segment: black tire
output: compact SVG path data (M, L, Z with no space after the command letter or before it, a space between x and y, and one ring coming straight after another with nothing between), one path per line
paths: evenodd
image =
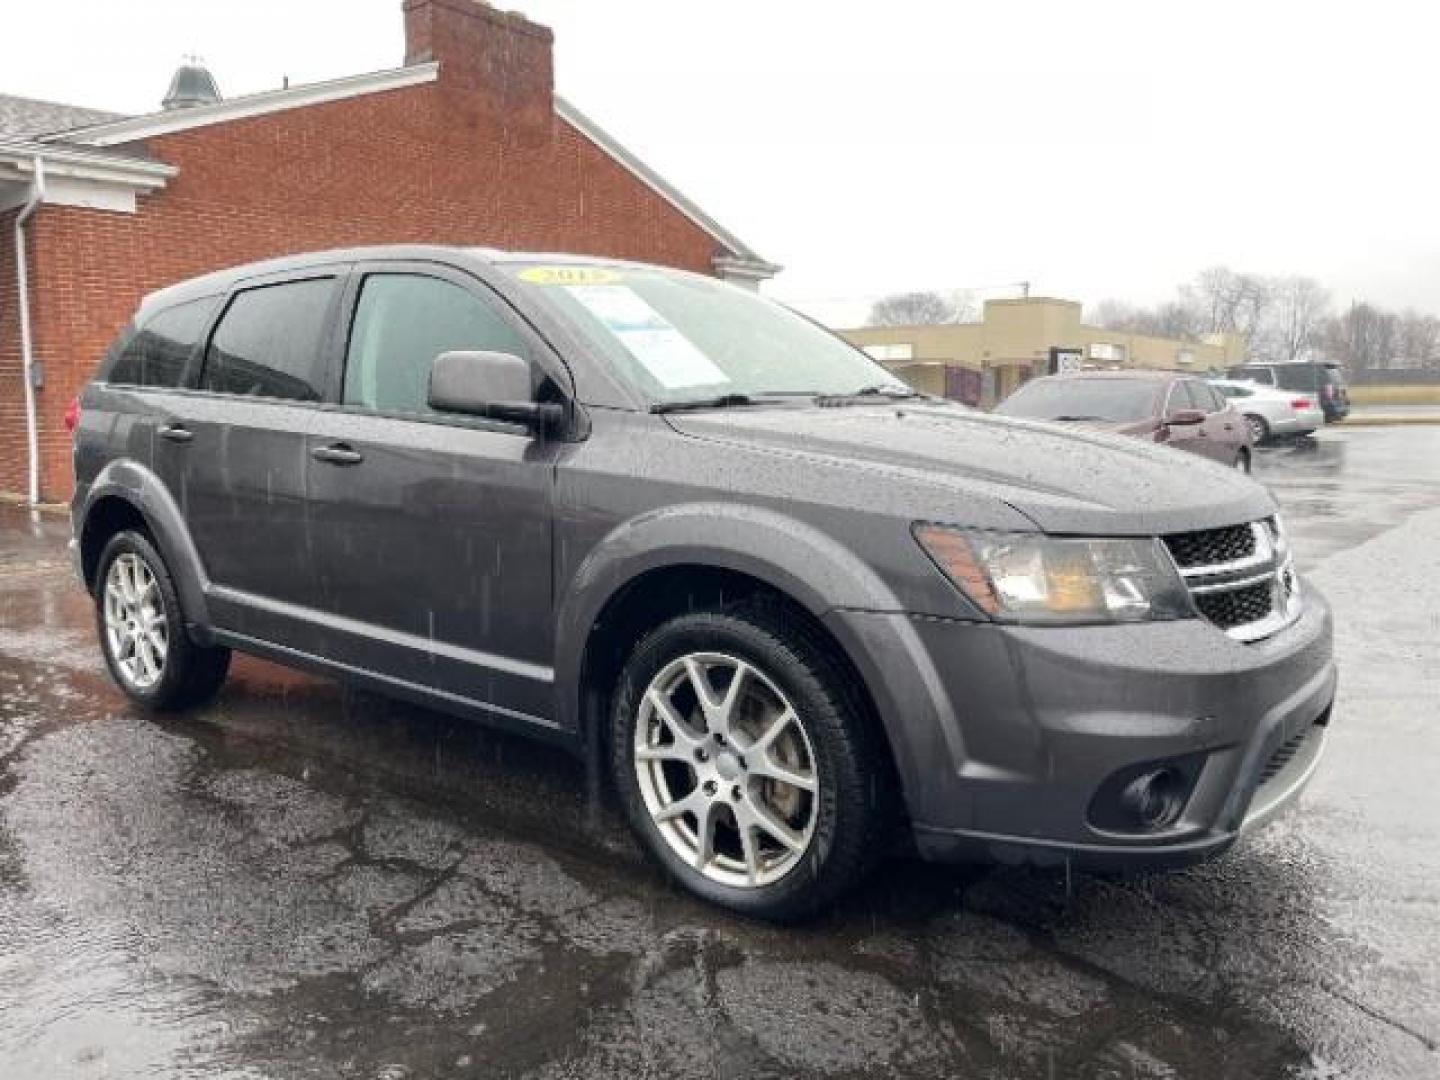
M185 619L172 577L163 559L148 537L139 531L127 530L116 534L106 545L100 556L94 591L97 635L111 677L125 694L141 706L154 711L176 711L203 704L213 697L226 678L231 657L229 648L200 646L191 640L185 628ZM132 555L139 559L153 576L166 626L168 646L158 679L148 686L137 685L122 668L120 661L113 653L106 626L105 591L113 564L123 555Z
M1238 450L1234 468L1247 475L1251 475L1253 462L1252 455L1248 448L1242 447Z
M681 884L704 899L749 916L780 921L800 918L826 905L857 884L889 848L898 801L887 749L847 672L811 627L778 603L750 601L720 610L687 613L659 625L639 642L620 675L610 726L610 753L613 781L631 826L653 857ZM635 736L641 698L657 675L679 658L698 653L723 653L756 668L788 699L813 749L813 768L819 791L812 799L813 829L808 846L784 876L767 884L729 885L707 877L680 856L662 835L643 799L635 753Z
M1245 420L1251 432L1253 445L1259 446L1270 437L1270 429L1268 423L1263 417L1253 414L1245 414Z

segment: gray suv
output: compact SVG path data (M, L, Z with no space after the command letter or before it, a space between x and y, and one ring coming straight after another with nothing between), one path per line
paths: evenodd
M904 839L924 857L1122 868L1184 864L1218 852L1293 799L1318 763L1335 688L1329 610L1297 577L1275 505L1265 490L1234 470L1120 436L982 415L911 391L859 351L779 305L706 277L622 262L431 247L335 251L219 272L148 296L74 407L74 548L110 672L128 696L155 710L193 706L218 690L234 648L552 741L603 760L634 830L660 863L696 894L752 915L793 918L831 900Z

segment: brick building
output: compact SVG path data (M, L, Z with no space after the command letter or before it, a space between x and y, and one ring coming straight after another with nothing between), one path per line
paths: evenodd
M132 118L0 95L0 493L25 497L31 490L26 382L33 387L40 499L67 499L71 482L63 411L142 296L158 287L205 271L284 253L361 244L418 241L600 254L668 264L753 285L777 271L554 92L550 30L475 0L404 0L405 62L396 69L225 100L207 100L206 81L178 75L163 111Z

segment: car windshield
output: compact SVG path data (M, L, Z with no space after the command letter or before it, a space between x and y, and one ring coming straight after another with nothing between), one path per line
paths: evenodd
M1047 420L1097 421L1121 423L1139 421L1154 415L1161 384L1150 380L1115 378L1063 378L1038 380L1025 384L995 409L996 413L1008 416Z
M768 395L850 395L862 392L908 394L911 388L864 353L783 306L751 292L701 276L656 268L619 265L515 263L503 267L562 315L584 337L601 348L621 377L659 403L712 399L736 402Z

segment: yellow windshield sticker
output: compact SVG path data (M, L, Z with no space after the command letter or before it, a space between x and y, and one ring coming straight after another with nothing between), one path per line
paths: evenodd
M619 271L610 268L590 266L535 266L521 270L517 276L521 280L532 284L550 286L580 286L612 284L623 280Z

